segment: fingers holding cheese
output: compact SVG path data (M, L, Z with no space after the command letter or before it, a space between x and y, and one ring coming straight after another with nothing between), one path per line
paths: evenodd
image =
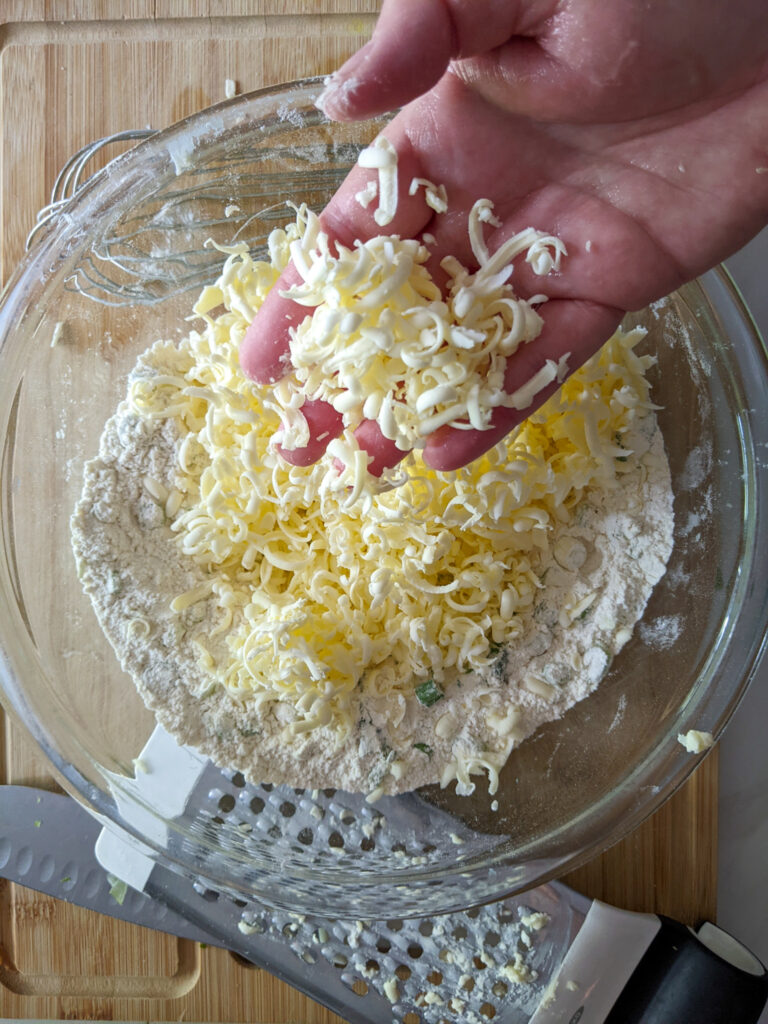
M522 347L508 360L504 388L511 404L497 407L492 416L490 428L482 431L463 430L448 426L437 431L429 438L423 454L426 464L439 471L450 471L465 465L484 454L548 400L560 386L565 375L570 375L592 356L599 345L613 334L623 315L621 310L595 303L576 300L551 300L542 309L545 319L541 333L533 344Z
M261 308L247 330L240 348L240 363L242 371L254 382L264 385L274 384L290 371L290 332L309 314L307 308L284 297L282 292L299 284L301 279L294 265L290 263L267 296Z
M283 257L292 259L246 332L241 351L241 367L256 381L271 386L291 372L288 384L290 411L278 441L281 455L293 465L306 466L320 459L330 443L345 435L332 449L335 458L360 464L361 453L368 456L368 473L378 477L414 448L423 448L435 468L456 468L480 454L543 401L573 368L559 342L568 334L548 331L549 346L537 342L535 356L522 352L541 332L540 291L531 304L508 283L515 264L529 266L538 281L558 270L566 248L560 240L530 227L507 236L490 200L473 198L461 189L450 209L445 187L424 174L411 118L400 116L360 154L358 163L320 217L300 208ZM576 346L579 364L596 348L594 329L591 338ZM519 376L529 366L529 377Z
M396 139L396 144L383 135L361 155L361 163L354 168L320 217L320 227L327 237L331 256L339 256L339 245L353 252L356 245L384 233L413 238L425 229L435 212L423 196L410 192L412 182L419 179L417 159L407 138L399 132L396 120L387 132ZM262 385L274 385L291 371L291 336L316 307L317 296L301 295L297 300L290 295L300 293L307 279L293 260L285 269L247 330L240 349L241 368L249 378ZM341 415L323 400L306 401L303 409L309 431L309 442L301 447L279 448L283 457L292 464L305 466L319 460L330 442L342 432ZM385 437L375 423L365 420L355 432L358 443L370 456L369 470L374 476L397 464L405 453Z
M355 166L320 216L320 224L333 247L339 243L351 249L357 240L364 241L382 233L413 237L423 230L433 214L422 198L408 195L409 184L418 170L416 158L407 139L397 131L397 122L389 126L395 139L390 152L379 146L383 161L388 156L394 165L394 188L385 199L385 207L381 202L380 187L371 171L375 155L366 167ZM291 369L289 346L291 331L313 311L312 306L286 297L285 292L301 285L303 278L292 261L281 275L246 332L240 351L241 367L248 377L260 384L271 384L283 378ZM377 186L371 191L371 181Z
M531 301L519 297L508 281L516 261L525 260L541 278L558 269L566 248L558 238L528 227L490 249L486 234L502 226L489 199L476 200L465 215L465 263L423 230L448 209L445 187L418 175L418 164L407 138L400 136L400 152L384 135L362 152L357 166L320 219L304 207L298 209L296 224L281 235L283 259L292 258L245 335L241 356L242 368L259 382L276 385L291 370L290 378L276 389L277 402L285 405L278 447L286 462L305 467L320 459L332 441L335 460L365 468L374 477L395 466L408 451L424 447L448 468L462 464L489 447L547 396L572 368L555 334L551 356L537 344L538 360L522 356L513 366L532 366L531 375L515 384L507 373L509 361L541 333L540 294Z

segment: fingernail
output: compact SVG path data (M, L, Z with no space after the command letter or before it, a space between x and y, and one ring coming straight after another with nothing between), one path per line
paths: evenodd
M337 72L332 75L326 76L323 81L324 88L314 101L314 106L323 113L326 113L325 108L329 93L330 93L333 87L334 79L338 72Z
M359 80L354 73L356 69L368 59L369 41L335 72L324 80L324 88L315 102L315 106L329 118L346 113L353 97L360 84Z
M350 100L359 84L355 77L343 77L340 71L325 80L325 88L315 101L315 105L326 117L333 119L335 115L343 115L348 108Z

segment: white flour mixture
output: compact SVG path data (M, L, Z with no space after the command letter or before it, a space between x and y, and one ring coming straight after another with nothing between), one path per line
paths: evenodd
M289 467L275 449L275 435L299 437L305 429L297 380L260 390L241 374L238 353L245 330L298 244L319 259L315 238L299 210L298 223L270 236L271 263L253 261L244 246L231 250L218 283L204 290L195 310L204 325L176 345L160 341L141 358L130 378L127 396L105 428L98 457L87 465L83 492L71 525L80 576L106 634L149 707L172 734L253 781L333 788L378 795L456 779L459 794L472 793L475 773L487 772L492 793L512 747L593 691L636 625L671 552L673 520L669 472L644 373L654 361L633 351L644 333L617 334L542 407L492 451L454 474L430 471L412 453L402 464L397 488L384 480L358 497L366 475L351 423L317 465ZM350 308L373 310L368 325L364 317L318 305L312 318L321 344L338 329L335 352L365 351L373 380L382 380L374 353L385 350L394 381L405 375L432 330L446 380L459 378L469 365L494 401L505 357L492 355L486 376L477 355L489 337L514 346L533 340L541 320L495 272L493 261L478 242L478 274L454 266L455 286L445 302L423 270L428 251L396 239L374 240L340 259L328 292L339 303L338 273L348 274ZM457 391L446 385L429 391L430 415L450 420ZM377 399L399 417L404 406L396 388ZM480 416L470 387L460 415ZM389 249L410 246L399 265ZM519 389L528 405L539 385ZM549 381L560 367L544 367ZM421 423L408 426L417 441ZM343 386L332 400L347 401Z
M622 442L633 454L624 457L615 487L586 489L563 522L553 525L546 549L529 552L533 573L540 582L529 610L519 616L522 628L518 640L494 650L493 663L485 673L454 674L442 686L443 696L428 707L412 696L376 697L362 687L353 694L354 730L343 739L329 726L290 736L285 729L296 717L290 704L239 697L217 684L200 655L199 641L215 663L227 656L219 599L211 593L177 614L170 609L173 598L199 588L206 592L207 572L181 554L171 524L184 502L178 489L180 432L174 419L145 419L124 402L104 430L99 457L88 463L82 499L73 518L73 539L81 577L105 632L148 706L178 740L201 749L219 764L241 770L249 780L370 792L397 792L458 777L460 791L471 792L470 772L487 769L493 783L510 750L543 723L557 718L596 687L642 613L653 587L663 574L672 543L672 500L668 467L653 413L643 416ZM153 365L151 353L136 370L144 377Z

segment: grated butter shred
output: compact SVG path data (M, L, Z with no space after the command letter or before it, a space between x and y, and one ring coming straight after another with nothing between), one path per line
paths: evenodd
M155 354L163 372L133 380L129 396L133 409L143 417L174 417L181 430L176 491L184 496L172 525L181 553L203 567L212 583L174 598L171 608L177 612L214 592L221 610L220 633L239 623L227 636L228 660L210 669L217 683L236 695L258 701L290 701L298 715L289 730L298 733L329 724L346 733L352 726L349 697L362 681L375 696L412 695L416 684L428 678L442 683L451 673L484 671L493 663L496 646L514 641L542 583L531 568L531 552L547 548L552 531L588 486L616 484L616 458L627 454L617 441L638 416L652 408L644 373L654 359L633 353L642 331L614 337L597 357L565 383L561 393L493 451L462 470L447 474L431 472L413 458L401 470L400 486L355 502L363 459L348 432L316 466L290 467L274 449L275 432L300 432L302 396L294 378L265 393L243 379L237 353L245 330L290 257L296 258L296 241L312 232L312 214L301 208L295 224L272 233L268 246L273 262L254 261L244 246L231 250L217 284L205 289L194 309L206 324L176 347L163 344ZM456 300L471 292L466 309L484 308L463 330L484 330L489 308L516 328L530 316L502 302L497 293L507 260L539 241L529 233L508 243L503 259L492 258L472 278L457 271ZM432 305L440 302L419 271L417 246L403 244L420 287L404 294L402 317L414 325L393 374L403 376L407 350L418 354L421 333L432 322L440 345L448 339L429 305L416 306L419 293ZM413 374L436 389L444 386L424 359ZM369 303L372 318L382 319L380 277L368 274L377 303ZM372 260L390 241L382 237L358 254ZM512 352L524 336L515 331L502 350ZM502 346L499 326L483 347ZM465 382L473 379L472 358L463 359ZM566 614L580 615L589 603L583 601ZM349 460L340 474L333 459ZM499 720L511 731L513 717Z
M538 392L567 374L567 358L547 362L512 395L503 390L506 360L541 332L540 295L523 302L509 285L514 259L525 258L537 274L556 272L565 249L560 240L527 228L489 254L483 227L497 224L490 201L479 200L467 225L478 270L472 274L452 257L441 262L450 282L442 294L427 273L428 245L391 235L333 251L314 214L299 206L294 222L269 234L267 260L254 260L245 245L231 246L217 283L204 289L193 310L203 323L179 343L159 341L141 358L130 379L127 399L105 429L100 456L86 467L86 485L73 519L73 542L84 584L123 663L166 728L253 780L365 790L371 800L433 781L471 794L474 774L486 771L492 794L510 750L543 721L556 717L595 687L631 631L669 555L671 534L669 478L645 375L655 360L634 350L644 331L619 332L540 409L484 457L451 474L428 470L417 455L427 436L441 425L484 430L497 406L528 409ZM290 259L303 280L286 295L307 306L308 315L290 340L294 372L266 391L244 379L238 353L246 330ZM314 466L293 467L278 452L308 444L303 403L319 397L343 415L344 431ZM381 139L361 154L361 164L378 172L358 201L378 200L377 223L392 220L397 187L397 159ZM352 433L363 418L373 419L407 456L396 470L375 479ZM436 214L445 211L445 189L425 179L413 179Z

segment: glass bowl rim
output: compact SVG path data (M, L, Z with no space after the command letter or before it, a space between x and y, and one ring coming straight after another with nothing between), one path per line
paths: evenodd
M146 166L157 158L174 165L169 143L192 136L193 145L205 144L205 133L194 134L200 126L210 128L212 115L224 115L220 131L235 130L254 120L254 109L278 97L300 95L308 106L312 91L322 85L322 79L314 78L274 86L228 100L190 116L143 141L115 159L89 179L67 207L67 217L52 224L12 276L3 293L0 314L0 359L3 353L15 309L26 300L24 286L33 276L49 270L43 288L51 288L59 255L88 243L88 219L112 206L113 192L136 194L135 187L147 182ZM149 847L158 860L187 871L189 865L181 859L175 861L166 849L153 843L123 820L113 798L88 781L75 765L59 755L55 741L46 726L29 712L20 681L10 680L0 657L0 682L14 713L62 777L69 792L100 817L111 821ZM658 809L685 781L699 761L685 752L670 734L653 746L653 750L632 772L623 785L648 768L648 761L659 757L662 749L672 753L673 770L658 791L632 811L601 817L600 837L570 855L555 858L531 884L539 884L588 860L600 850L622 838ZM468 871L484 872L521 863L517 851L512 859L503 851L481 855L483 864L473 865L474 857L459 863L410 872L378 872L377 882L432 881ZM724 267L719 267L705 275L705 280L717 282L743 326L763 367L763 384L768 378L768 354L759 332L733 280ZM768 621L763 617L763 633L751 649L742 669L740 682L721 708L713 734L717 738L741 700L768 643ZM352 867L333 871L334 883L361 882L360 874ZM317 879L318 869L291 865L292 874L310 881ZM94 764L87 750L80 751L110 787L116 784L101 765ZM499 895L509 891L509 883L502 871L492 893ZM699 285L707 302L711 298L705 283ZM742 596L749 580L744 577L740 581ZM157 171L152 172L152 185L157 183ZM745 484L754 488L751 478ZM685 708L678 715L685 719ZM480 899L493 898L485 893Z

